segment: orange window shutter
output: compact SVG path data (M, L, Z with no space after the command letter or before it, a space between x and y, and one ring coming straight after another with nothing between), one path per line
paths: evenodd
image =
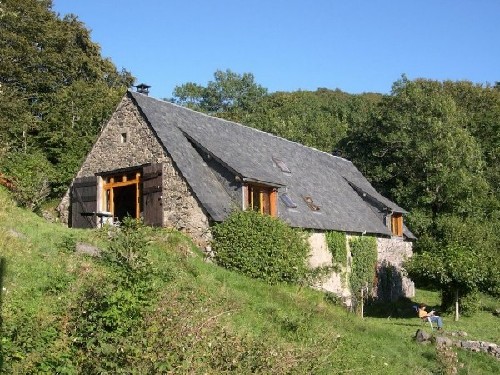
M396 236L402 236L403 228L403 219L402 214L398 213L394 213L396 214L393 214L391 220L392 234Z
M270 215L274 217L276 217L278 216L277 207L277 191L278 190L274 189L271 191L270 198Z
M114 216L114 192L112 187L110 190L110 194L109 198L110 202L110 207L109 212L111 212Z

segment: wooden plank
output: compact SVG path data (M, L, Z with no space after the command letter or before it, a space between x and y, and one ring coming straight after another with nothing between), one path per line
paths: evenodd
M276 217L278 216L277 205L277 198L278 194L276 189L273 189L270 195L270 215L274 217Z
M153 164L148 166L143 166L142 195L142 202L144 223L148 225L157 226L163 226L163 217L162 194L163 184L162 171L163 167L162 164Z
M92 212L96 212L97 206L97 177L93 176L89 177L86 177L75 179L70 192L70 200L71 204L70 207L71 213L69 226L76 228L91 228L96 227L97 222L95 217L82 215L83 214Z

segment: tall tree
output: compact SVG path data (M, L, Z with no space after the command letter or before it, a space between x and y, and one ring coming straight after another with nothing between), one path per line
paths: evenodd
M350 117L350 104L351 96L338 90L334 91L325 89L319 89L315 91L279 92L269 95L259 102L258 107L244 118L245 123L251 126L296 142L328 152L332 152L338 143L346 134Z
M187 106L194 109L214 115L237 121L241 121L241 117L243 113L251 112L260 99L267 95L267 89L256 83L253 74L249 73L238 74L229 70L224 71L218 70L214 73L214 80L208 82L207 86L202 86L198 84L191 82L175 87L173 100L179 104Z
M455 213L465 215L475 213L481 204L489 187L484 177L484 169L485 165L479 143L465 126L466 113L444 89L441 82L426 80L409 81L404 78L394 84L392 94L383 98L377 110L363 126L351 129L343 146L347 154L380 189L410 210L414 208L424 209L431 215L442 213Z
M478 137L475 128L483 125L490 112L486 110L477 118L468 106L480 105L480 95L468 95L469 105L463 93L470 93L467 84L422 80L409 81L404 77L394 84L392 94L383 98L377 109L363 125L351 129L343 146L350 157L374 183L388 195L411 211L410 225L419 238L415 248L417 253L408 265L411 277L426 280L443 291L443 306L451 306L451 296L459 296L463 299L479 290L498 293L500 280L492 275L499 274L498 253L498 217L491 198L493 189L487 178L488 162L485 151L490 147Z
M3 0L0 6L0 82L2 89L0 105L0 141L4 150L24 153L38 149L56 168L56 178L52 185L59 189L63 189L93 142L103 122L109 115L125 91L133 82L133 77L126 71L119 72L111 61L102 57L99 45L91 41L88 29L73 14L61 19L52 10L52 0Z
M454 99L457 104L466 114L464 125L467 129L474 137L481 147L482 156L486 164L485 173L485 177L488 181L492 189L490 203L490 208L498 210L500 202L500 89L488 85L474 84L468 81L453 82L451 81L444 81L444 88Z

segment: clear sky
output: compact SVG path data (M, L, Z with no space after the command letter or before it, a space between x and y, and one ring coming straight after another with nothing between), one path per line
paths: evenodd
M118 69L125 68L137 78L136 84L143 82L152 86L150 95L159 98L171 97L174 86L192 81L204 85L212 79L214 71L230 69L237 73L254 73L255 81L271 91L315 90L320 87L342 90L351 93L372 92L389 93L393 82L405 74L411 79L418 78L468 80L479 83L493 83L500 80L500 0L227 0L53 0L53 10L61 15L73 13L91 30L92 40L101 46L103 56L111 59Z

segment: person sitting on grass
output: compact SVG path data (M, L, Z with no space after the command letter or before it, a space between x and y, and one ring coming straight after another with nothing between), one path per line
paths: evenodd
M422 303L422 304L419 305L418 310L418 314L419 318L423 319L427 319L431 322L437 324L438 330L439 331L443 330L442 329L443 324L441 316L435 315L435 311L433 310L429 312L426 311L426 305Z

